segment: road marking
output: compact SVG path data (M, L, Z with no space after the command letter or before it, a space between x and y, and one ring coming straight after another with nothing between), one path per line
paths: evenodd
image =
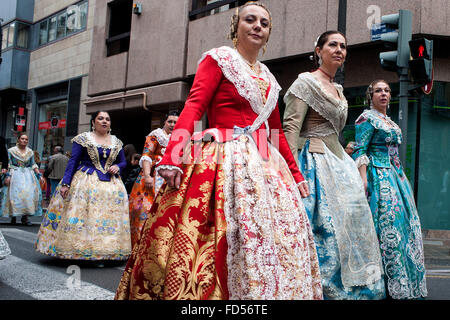
M0 276L0 281L7 285L16 289L39 300L113 300L115 293L101 287L82 281L79 282L79 286L73 287L68 285L71 275L65 275L61 273L38 265L26 260L10 255L1 261Z
M19 240L24 241L33 245L33 249L37 238L37 234L33 233L35 232L26 231L16 228L0 228L1 232L5 235L12 238ZM125 266L121 267L112 267L114 268L123 271L125 270Z

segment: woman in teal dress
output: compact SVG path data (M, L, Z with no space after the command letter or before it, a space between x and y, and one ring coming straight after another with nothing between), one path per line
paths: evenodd
M18 136L17 145L8 150L8 158L9 162L8 169L2 192L1 203L1 216L6 217L11 217L11 223L15 225L17 216L21 216L21 222L25 225L32 225L28 217L31 216L42 216L42 195L40 182L43 178L35 162L33 150L27 147L28 141L28 136L23 133Z
M317 71L301 73L288 90L284 98L286 105L283 128L292 153L298 160L299 167L310 190L310 196L302 199L311 224L318 256L324 299L333 300L368 300L385 298L385 288L382 273L382 264L378 241L370 210L359 173L354 161L344 150L337 137L346 123L348 105L343 93L342 86L334 82L333 78L337 70L344 62L346 55L346 40L344 35L336 31L327 31L319 37L315 49L316 57L320 57Z
M369 204L371 208L375 226L379 240L384 270L386 287L389 296L394 299L414 299L426 297L427 293L425 274L423 246L420 223L418 214L410 184L405 174L399 158L398 148L402 141L402 134L399 126L386 115L391 95L391 91L387 82L383 80L375 80L368 88L366 95L372 109L363 112L355 122L356 132L356 144L353 156L359 169L368 197Z

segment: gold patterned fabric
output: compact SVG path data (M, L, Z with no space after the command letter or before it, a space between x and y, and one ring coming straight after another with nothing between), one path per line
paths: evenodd
M224 143L212 142L198 142L190 144L187 150L192 150L186 162L180 189L171 189L165 185L160 189L143 228L139 242L133 249L116 293L116 299L322 299L322 293L317 256L311 230L293 178L285 162L279 154L261 166L262 160L250 136L243 135L236 140ZM233 158L242 160L233 170ZM246 199L255 202L255 211L250 203L246 203ZM255 171L241 171L247 165ZM263 253L268 248L275 251ZM257 278L251 277L254 270ZM261 180L264 186L257 185ZM253 173L255 178L247 176ZM265 214L260 210L268 210Z
M55 193L50 202L47 213L42 222L39 230L35 247L38 252L51 256L65 259L98 260L126 260L131 252L130 230L128 210L128 200L126 191L121 179L113 176L110 181L100 181L97 174L88 174L80 170L74 174L67 199L63 199L60 194L61 184L57 187Z

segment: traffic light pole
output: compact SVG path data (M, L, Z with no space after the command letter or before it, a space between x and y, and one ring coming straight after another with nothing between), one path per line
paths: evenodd
M408 68L399 68L399 122L402 133L402 142L400 146L399 154L401 163L406 166L407 137L408 123L408 88L409 84L408 73Z

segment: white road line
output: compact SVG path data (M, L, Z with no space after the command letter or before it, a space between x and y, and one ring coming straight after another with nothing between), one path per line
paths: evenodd
M33 245L33 249L37 238L37 234L33 233L35 232L26 231L16 228L0 228L1 232L5 235L12 238L19 240L24 241ZM125 270L125 266L121 267L113 267L116 269L123 271Z
M0 262L0 282L1 282L39 300L113 300L115 293L95 285L75 279L76 274L72 273L65 275L14 256L10 255Z

